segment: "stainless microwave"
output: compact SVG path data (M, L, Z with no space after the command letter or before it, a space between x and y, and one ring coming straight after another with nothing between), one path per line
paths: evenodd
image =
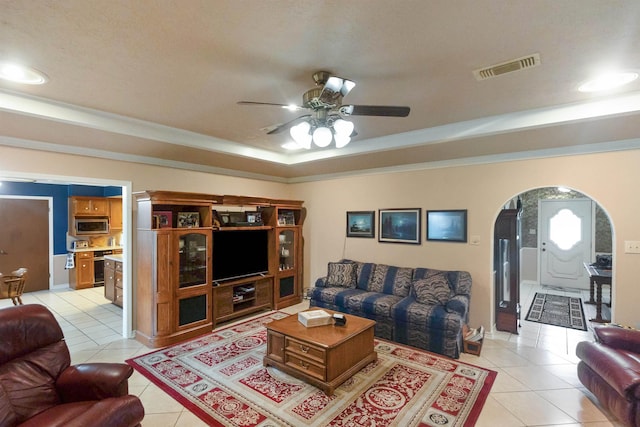
M109 234L109 219L106 217L102 218L75 218L75 234L78 235Z

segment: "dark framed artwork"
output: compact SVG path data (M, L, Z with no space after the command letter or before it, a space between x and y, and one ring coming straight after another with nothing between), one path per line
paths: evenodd
M426 239L429 241L467 242L467 210L428 210L426 215L427 227Z
M352 237L375 238L375 211L352 211L346 213L346 237Z
M420 244L421 234L421 208L414 208L412 209L393 209L379 210L379 222L380 230L378 239L381 242L416 244Z

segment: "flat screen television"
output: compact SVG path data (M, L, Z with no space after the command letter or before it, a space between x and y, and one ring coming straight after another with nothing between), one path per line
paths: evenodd
M222 281L250 276L268 272L268 230L235 230L231 231L213 231L212 264L212 273L213 281Z

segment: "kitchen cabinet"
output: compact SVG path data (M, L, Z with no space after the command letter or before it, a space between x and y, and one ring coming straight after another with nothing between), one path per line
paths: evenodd
M123 226L122 197L115 197L113 198L108 198L109 206L109 221L110 229L114 231L122 230Z
M105 278L104 287L104 292L105 298L111 301L117 306L122 307L123 301L123 285L122 262L109 258L105 258L104 265L104 274Z
M74 196L70 198L70 213L74 216L109 216L109 201L107 198Z
M84 289L93 287L94 281L94 268L93 251L75 252L75 269L71 270L69 276L69 284L72 289Z

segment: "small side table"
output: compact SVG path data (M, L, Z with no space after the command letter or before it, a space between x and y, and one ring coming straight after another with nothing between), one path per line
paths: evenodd
M588 273L590 278L590 300L585 302L585 304L595 304L596 308L596 317L589 320L598 323L607 323L611 321L602 317L602 286L607 285L612 289L612 273L610 269L606 270L585 262L584 266ZM594 298L594 287L595 289L595 301Z

